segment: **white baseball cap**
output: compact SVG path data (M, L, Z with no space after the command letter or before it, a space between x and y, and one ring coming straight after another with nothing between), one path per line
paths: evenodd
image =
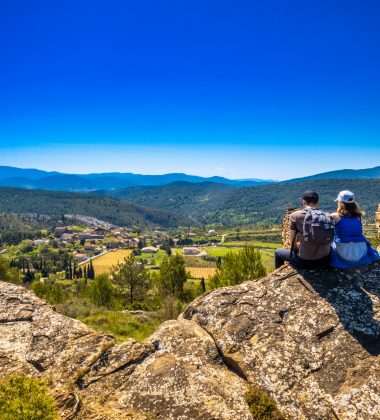
M350 192L352 191L345 190L340 192L335 200L336 201L342 202L344 203L348 203L353 202L355 198L354 193Z

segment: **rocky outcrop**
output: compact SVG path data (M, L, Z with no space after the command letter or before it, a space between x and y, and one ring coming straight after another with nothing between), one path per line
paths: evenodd
M298 272L291 268L285 267L258 281L219 289L204 295L192 303L177 321L167 321L142 344L132 340L116 345L111 336L96 333L78 321L63 316L24 288L0 282L0 369L2 377L15 372L45 378L58 402L63 419L252 419L245 397L249 384L255 384L268 391L288 419L380 419L380 266L375 266L365 271L347 274L336 272Z
M96 333L80 322L58 314L47 304L22 287L0 282L0 367L1 377L16 373L45 378L58 402L62 417L68 419L197 419L251 419L245 399L247 382L226 366L212 337L201 327L192 320L169 321L163 324L156 333L142 344L132 340L116 345L113 337Z
M282 224L282 242L284 247L288 249L292 248L291 247L290 238L290 230L289 228L290 216L293 212L297 210L296 208L290 208L285 211L285 213Z
M380 233L380 203L379 205L377 211L375 215L376 224L379 230L379 235Z
M298 272L290 268L284 268L255 283L247 282L241 285L217 290L203 297L188 307L184 314L184 318L193 320L203 327L214 339L225 361L236 368L246 380L267 389L289 418L326 419L330 418L349 419L380 419L380 267L375 267L367 271L347 274L332 272Z

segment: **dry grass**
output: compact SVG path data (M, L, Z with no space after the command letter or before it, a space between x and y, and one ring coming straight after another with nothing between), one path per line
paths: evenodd
M119 263L123 262L125 258L129 256L132 252L131 250L127 249L119 249L117 250L111 251L97 258L92 261L95 273L97 275L106 273L106 274L110 273L113 267Z
M189 273L191 278L197 279L201 279L202 277L207 280L210 277L214 275L216 271L216 267L186 267L186 271Z

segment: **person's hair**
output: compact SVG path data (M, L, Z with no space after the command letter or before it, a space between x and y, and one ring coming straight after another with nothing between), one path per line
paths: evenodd
M338 201L337 213L341 216L345 216L356 217L360 218L365 215L365 212L361 210L357 203L354 201L347 203L345 203Z
M303 201L304 201L308 204L312 204L311 203L315 204L319 202L319 198L318 194L314 191L305 191L302 197L301 197Z

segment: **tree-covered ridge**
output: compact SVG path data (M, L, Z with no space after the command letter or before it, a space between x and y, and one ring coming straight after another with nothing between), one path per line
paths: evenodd
M346 189L354 191L360 204L367 213L368 219L374 217L376 207L380 200L380 179L327 179L295 183L277 183L268 185L243 188L232 188L209 183L207 185L183 183L157 187L137 189L126 189L113 192L114 195L139 205L148 205L175 213L189 216L201 223L211 224L218 223L232 226L262 223L280 223L282 219L285 208L300 206L299 198L305 190L316 190L321 198L321 207L328 211L333 211L336 206L335 199L339 191Z
M185 216L171 214L167 211L156 208L151 208L128 202L122 202L111 197L101 197L78 193L73 193L54 191L20 189L16 188L0 188L0 212L7 213L16 213L20 214L29 213L33 213L54 216L61 216L65 214L79 214L94 217L116 225L125 226L134 226L147 227L156 225L166 227L189 224L189 219Z

